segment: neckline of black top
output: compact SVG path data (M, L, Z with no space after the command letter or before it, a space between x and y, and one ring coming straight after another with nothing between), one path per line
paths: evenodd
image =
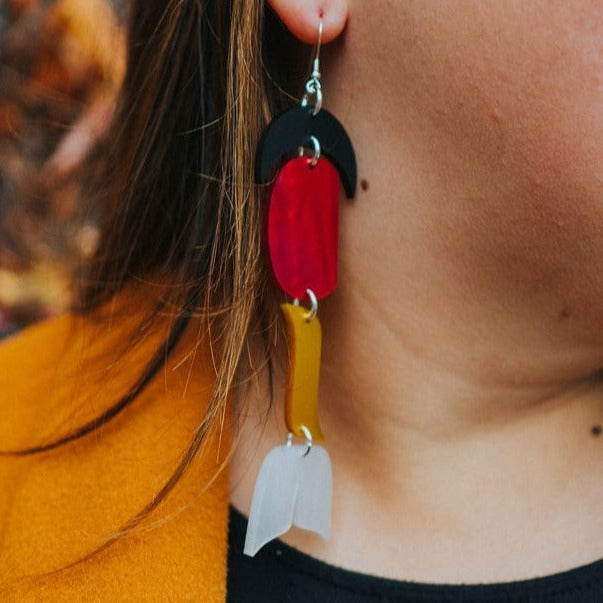
M229 599L229 601L260 601L259 590L257 599L251 597L251 590L264 588L267 584L261 577L269 577L269 589L277 598L264 600L296 600L287 595L286 599L280 599L274 589L279 581L292 586L295 581L304 586L304 601L328 600L313 597L312 592L339 592L338 598L330 596L329 601L415 601L439 603L450 601L486 601L490 603L506 601L575 601L586 602L603 600L603 559L572 569L551 575L529 579L509 582L476 584L432 584L395 580L356 572L340 568L318 560L291 547L278 540L268 543L252 558L244 556L242 552L248 519L231 505L229 527L228 589L230 593L244 590L250 597L243 599Z

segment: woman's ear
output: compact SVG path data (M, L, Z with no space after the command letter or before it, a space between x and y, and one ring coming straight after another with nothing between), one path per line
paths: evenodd
M290 32L300 40L307 43L316 43L318 35L319 23L322 18L323 24L322 42L327 43L339 36L344 29L348 16L348 0L268 0L270 5Z

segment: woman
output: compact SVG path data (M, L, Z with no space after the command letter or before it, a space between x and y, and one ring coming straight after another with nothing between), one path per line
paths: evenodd
M3 346L1 353L3 472L3 600L54 600L411 601L597 601L603 592L601 446L602 280L603 166L603 4L504 0L434 2L334 0L269 0L273 15L262 2L139 2L132 8L129 67L104 178L107 216L101 248L88 273L81 314L44 325ZM250 559L241 557L243 526L260 464L268 451L283 441L282 401L287 371L276 288L261 251L264 187L254 185L253 161L262 130L278 111L299 102L310 52L287 33L310 45L322 27L321 69L325 106L343 122L356 149L361 185L355 201L340 208L339 288L319 304L325 342L321 370L321 420L333 466L333 524L329 541L295 529ZM227 543L228 500L232 504L230 539ZM237 442L230 456L232 423Z

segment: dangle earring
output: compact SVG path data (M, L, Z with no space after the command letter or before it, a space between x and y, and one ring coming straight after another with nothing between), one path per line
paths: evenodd
M285 417L288 433L286 443L271 450L264 460L256 482L250 510L244 553L253 556L265 544L287 532L293 525L316 532L326 539L330 532L332 491L331 461L327 449L320 445L324 440L318 417L318 392L322 335L318 313L318 301L334 291L337 281L338 222L340 178L347 197L353 198L356 186L356 160L351 142L341 123L330 113L322 108L323 100L320 69L320 54L323 25L321 18L311 78L307 81L301 103L275 118L265 130L256 153L256 183L264 184L274 179L268 199L266 240L270 262L277 285L293 302L280 304L286 324L289 359L285 401ZM305 444L293 444L295 436L304 440ZM310 309L301 306L301 300L309 301Z

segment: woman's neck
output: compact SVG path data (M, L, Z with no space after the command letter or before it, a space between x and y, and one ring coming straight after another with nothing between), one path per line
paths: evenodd
M327 107L343 120L359 153L359 177L365 180L354 203L341 202L339 284L334 294L320 303L318 314L323 328L323 356L321 376L321 420L334 470L333 536L328 543L305 533L291 532L283 539L312 555L352 569L409 580L448 582L513 580L556 572L603 556L601 506L603 498L603 438L592 434L603 421L603 311L603 280L597 267L603 264L600 205L567 203L572 197L560 182L543 179L500 160L498 127L488 110L464 137L453 128L464 124L445 119L430 104L430 91L415 99L410 86L424 83L409 76L393 96L369 94L353 87L372 81L376 60L364 62L365 54L342 52L360 33L351 26L337 61L337 72L324 71L330 86ZM266 419L268 392L266 374L247 394L249 409L233 466L233 504L248 512L255 476L268 449L284 441L282 372L275 372L274 409ZM336 61L325 53L325 65Z
M446 342L443 331L424 334L423 349L408 345L400 334L400 321L388 322L389 314L359 292L345 297L345 286L319 310L325 334L321 377L321 420L334 470L333 536L327 543L311 534L293 530L282 539L313 556L350 569L394 578L428 582L488 582L514 580L558 572L603 557L600 536L603 526L599 511L603 496L603 436L599 437L597 427L603 424L603 380L588 374L578 379L551 369L547 381L541 365L537 379L529 379L528 365L514 374L505 367L489 366L497 356L493 340L485 337L470 350L461 349L462 339ZM265 374L247 394L249 409L233 464L232 504L248 513L253 485L262 460L269 449L284 442L285 430L282 414L283 376L277 366L274 377L274 408L266 415L268 395ZM483 354L483 361L464 373L452 362L438 362L435 358L446 358L451 358Z

